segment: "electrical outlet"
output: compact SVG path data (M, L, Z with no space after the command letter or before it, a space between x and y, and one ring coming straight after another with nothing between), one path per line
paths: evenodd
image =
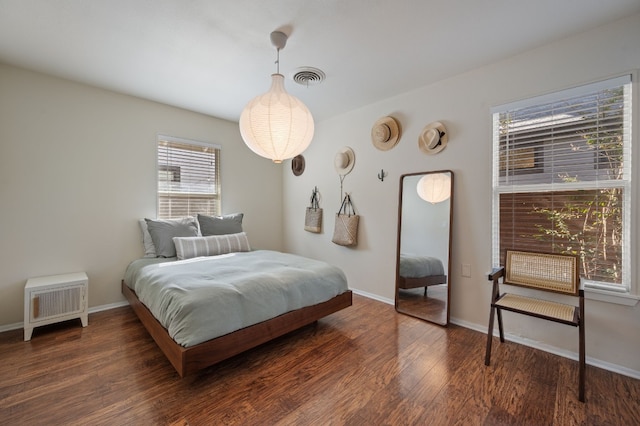
M470 264L462 264L461 267L461 273L462 277L471 277L471 269Z

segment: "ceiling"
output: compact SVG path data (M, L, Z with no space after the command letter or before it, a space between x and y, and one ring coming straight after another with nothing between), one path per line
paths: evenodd
M271 74L276 71L276 51L268 37L273 30L281 30L290 35L287 45L280 53L280 72L286 76L285 88L305 103L318 121L397 95L607 23L640 12L639 0L227 0L0 0L0 61L100 87L235 121L248 101L268 90ZM307 87L290 80L292 72L303 65L319 68L326 74L325 82Z

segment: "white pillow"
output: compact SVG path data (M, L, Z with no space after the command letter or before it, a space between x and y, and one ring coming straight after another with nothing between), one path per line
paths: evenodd
M153 258L157 257L155 247L147 226L145 219L139 219L139 223L142 233L144 249L145 252L144 257Z
M245 252L251 250L249 244L247 236L245 232L231 234L206 236L202 237L174 237L173 241L175 245L178 260L186 259L203 256L212 256L236 252Z

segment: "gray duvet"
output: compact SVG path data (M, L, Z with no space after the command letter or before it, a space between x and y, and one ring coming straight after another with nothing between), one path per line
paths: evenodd
M444 268L442 262L438 259L434 257L424 256L419 256L407 254L400 254L399 276L406 278L420 278L428 276L440 275L444 275Z
M346 277L340 269L323 262L285 253L264 250L182 260L155 258L144 258L133 261L127 268L124 278L125 283L136 292L139 299L168 331L169 335L180 345L188 347L269 319L293 310L327 301L348 289Z

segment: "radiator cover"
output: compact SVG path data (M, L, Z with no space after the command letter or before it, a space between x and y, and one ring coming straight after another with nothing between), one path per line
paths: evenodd
M25 289L25 306L24 319L25 341L29 341L34 327L76 318L81 318L83 327L88 324L88 281L86 273L78 273L32 278L28 280Z

